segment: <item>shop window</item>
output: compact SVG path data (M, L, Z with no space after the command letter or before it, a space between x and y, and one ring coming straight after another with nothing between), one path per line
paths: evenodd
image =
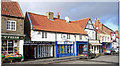
M47 32L42 32L42 38L47 38Z
M15 47L14 49L14 44L13 40L2 40L2 53L6 52L5 51L10 54L10 53L14 53Z
M65 44L64 49L64 53L67 53L67 46Z
M69 47L71 46L67 45L67 53L70 53Z
M16 21L8 20L6 24L6 29L9 30L15 31L16 29Z
M57 49L57 54L60 54L60 46L58 44Z
M63 48L63 44L61 47L61 53L64 53Z

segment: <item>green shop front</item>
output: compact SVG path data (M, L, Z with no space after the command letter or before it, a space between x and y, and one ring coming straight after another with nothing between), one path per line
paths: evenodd
M20 61L24 60L23 53L23 49L24 39L25 35L17 35L13 34L15 35L11 34L2 34L1 37L1 49L2 49L1 53L2 57L1 55L2 59L7 60L5 59L10 60L11 60L12 63L12 60L16 60L14 59L18 60L22 60Z

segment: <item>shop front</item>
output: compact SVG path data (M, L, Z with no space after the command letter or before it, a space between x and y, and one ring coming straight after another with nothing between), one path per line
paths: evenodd
M74 42L72 41L56 41L56 57L61 57L70 56L74 56Z
M25 60L30 59L36 59L43 58L54 57L54 49L53 51L55 42L45 42L35 41L31 41L29 42L25 42L24 45L24 54Z
M98 40L89 40L89 43L90 47L89 45L90 50L92 53L99 54L100 53L100 49L102 44L100 44Z
M88 42L76 41L76 56L78 56L84 52L84 51L88 51Z
M15 59L24 60L23 55L23 51L24 37L26 36L22 35L18 35L6 34L2 34L1 37L2 41L1 39L2 45L1 43L2 49L1 47L2 51L1 52L3 60L4 59Z
M101 54L103 51L104 53L106 49L108 49L112 48L112 43L110 42L103 42L101 48Z

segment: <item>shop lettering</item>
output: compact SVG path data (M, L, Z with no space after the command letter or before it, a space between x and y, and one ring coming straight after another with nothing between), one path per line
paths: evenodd
M2 36L2 39L23 39L23 37L15 36Z

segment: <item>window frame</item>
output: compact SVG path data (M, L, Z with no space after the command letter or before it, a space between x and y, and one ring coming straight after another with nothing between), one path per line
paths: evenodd
M82 40L82 35L79 35L79 39Z
M47 32L42 32L42 38L47 38Z
M70 34L67 34L67 39L70 39Z
M16 31L16 25L16 21L11 20L7 20L6 25L6 30L15 31ZM15 27L12 27L12 23L15 23L14 26ZM8 22L10 22L9 25L9 30L8 27ZM15 28L15 29L11 29L14 28Z

